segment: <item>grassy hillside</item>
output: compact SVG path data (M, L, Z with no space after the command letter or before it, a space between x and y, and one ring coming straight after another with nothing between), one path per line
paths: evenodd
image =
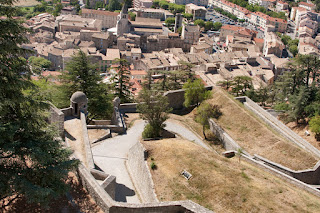
M269 128L263 123L249 112L232 98L229 97L224 91L216 89L214 91L213 98L208 101L212 104L222 105L221 111L222 109L223 114L217 121L232 138L242 147L251 154L258 154L273 161L295 170L311 168L315 165L318 159L310 153L303 150L299 147L281 137Z
M158 198L162 201L189 199L217 212L300 212L320 212L320 199L274 176L243 161L239 162L237 157L228 159L208 151L197 145L191 142L179 139L164 139L166 140L142 142L149 152L148 164L151 164L152 157L157 166L157 170L151 170ZM184 168L194 176L188 181L179 174Z

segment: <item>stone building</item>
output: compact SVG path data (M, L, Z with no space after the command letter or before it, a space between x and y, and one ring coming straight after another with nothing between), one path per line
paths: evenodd
M116 26L117 22L117 17L119 14L119 13L102 10L84 9L86 8L82 9L82 14L80 15L84 18L88 18L97 19L102 21L102 29L108 29Z
M63 8L62 9L60 14L63 15L76 15L76 11L77 12L75 7L71 6L67 6Z
M186 5L192 3L199 6L204 6L204 7L208 6L208 0L170 0L171 3L173 3L181 5Z
M162 21L165 21L167 18L174 17L174 14L166 10L162 9L144 8L132 8L131 7L130 12L135 12L137 16L136 17L146 18L159 19Z
M153 4L153 1L151 0L133 0L133 7L136 8L151 8Z
M182 27L182 31L181 38L186 42L184 43L193 44L197 43L200 37L200 27L196 25L187 25L183 24Z
M128 15L128 9L126 4L124 4L120 13L117 17L116 30L117 28L117 37L121 36L125 33L129 33L131 28L131 23L129 22Z
M102 21L97 19L82 18L81 16L73 15L61 15L56 18L56 22L58 27L58 31L61 32L66 31L79 32L82 30L94 30L101 31L102 27Z
M273 54L280 58L281 58L283 50L285 47L285 46L282 42L280 38L273 32L266 32L265 37L263 52L264 56L266 56L270 54Z
M256 37L257 32L246 28L232 25L225 25L221 27L220 32L220 41L224 42L225 40L226 42L226 37L229 35L233 36L242 37L250 39L252 39Z
M198 6L192 3L185 5L185 12L193 15L193 20L200 19L205 20L206 14L207 11L205 7L201 6Z

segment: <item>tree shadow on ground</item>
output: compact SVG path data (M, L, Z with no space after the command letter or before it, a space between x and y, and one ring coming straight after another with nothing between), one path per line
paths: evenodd
M190 107L179 109L174 110L170 113L182 116L185 115L189 114L196 106L190 106Z
M129 196L133 196L135 195L135 191L129 188L123 184L118 184L117 182L115 193L115 201L123 202L127 202L127 198L125 197Z
M52 200L47 207L41 206L38 204L31 203L33 204L28 203L25 198L20 198L22 199L17 200L13 203L5 210L0 208L0 212L13 213L25 213L42 212L49 213L66 212L70 213L87 212L101 212L101 209L99 207L92 199L74 174L70 174L67 183L70 187L70 189L67 194L68 196L64 195L58 198Z
M66 136L69 140L73 141L76 141L76 138L71 135L66 129L65 132L65 138Z

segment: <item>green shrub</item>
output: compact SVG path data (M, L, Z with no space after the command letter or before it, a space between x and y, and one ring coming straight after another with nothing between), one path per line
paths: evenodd
M151 162L151 165L150 166L152 170L158 169L157 168L157 164L156 166L155 162Z
M286 103L278 103L280 104L276 104L274 107L275 110L280 110L278 111L282 110L287 111L289 110L289 105Z
M144 129L143 134L142 132L142 136L144 139L149 138L155 138L160 137L160 130L159 130L155 128L149 124L147 124Z

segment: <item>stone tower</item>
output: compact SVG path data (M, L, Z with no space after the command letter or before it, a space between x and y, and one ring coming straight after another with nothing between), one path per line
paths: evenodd
M128 15L128 8L125 2L120 13L117 18L117 22L116 26L117 30L117 37L121 36L125 33L129 33L130 31L131 23L129 22Z
M177 33L178 28L181 27L182 23L182 15L179 13L177 13L175 17L175 20L174 33Z

